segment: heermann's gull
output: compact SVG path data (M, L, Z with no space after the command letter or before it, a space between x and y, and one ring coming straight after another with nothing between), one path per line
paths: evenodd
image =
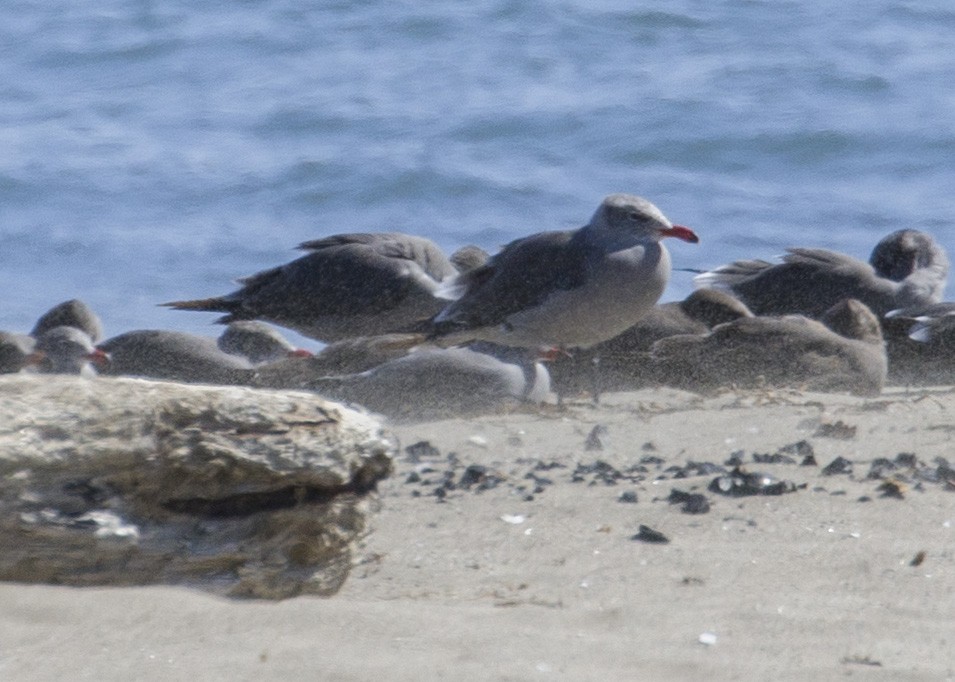
M599 357L601 386L603 390L632 390L657 383L649 351L657 340L680 334L704 334L716 325L753 315L743 303L723 291L702 289L693 292L683 301L655 305L639 322L621 334L594 347ZM549 366L553 385L558 392L565 395L589 389L589 376L582 376L580 364L567 356L558 356Z
M878 395L886 380L887 362L879 321L869 309L859 301L850 299L841 302L826 312L820 322L803 316L767 317L750 317L719 325L706 335L679 335L660 340L652 347L652 356L662 383L692 390L706 390L722 387L790 386L820 391L847 391L863 395Z
M260 319L295 330L306 336L327 342L360 336L369 336L402 329L417 321L426 319L440 311L445 303L433 296L441 282L458 272L436 244L427 239L398 233L362 234L337 235L301 244L299 248L311 252L291 262L239 280L243 287L226 296L161 304L180 310L216 311L228 313L218 322L227 323L239 320Z
M77 299L71 299L55 306L41 316L30 333L35 339L48 330L62 326L77 328L85 333L93 343L99 342L103 335L101 321L88 305Z
M520 401L541 402L550 392L548 372L540 363L529 365L504 361L496 357L467 348L421 348L407 355L387 362L365 372L337 377L313 377L303 382L304 386L332 399L361 405L372 411L394 419L419 421L494 412Z
M218 348L228 354L243 357L254 365L259 365L274 362L291 357L312 357L312 352L296 347L271 326L258 321L240 321L230 323L217 339Z
M158 330L135 330L114 337L99 345L99 349L105 352L110 359L100 373L112 375L134 376L191 383L203 383L233 385L250 383L254 372L250 363L246 359L227 354L218 348L216 339L176 331Z
M327 345L318 353L310 357L292 357L256 367L256 386L283 389L294 389L307 388L312 377L357 374L408 354L407 334L387 334L370 337L358 337Z
M475 245L466 245L453 252L449 258L450 262L454 265L458 272L467 272L483 265L490 259L490 255L483 249Z
M699 287L712 287L728 289L759 315L802 314L816 319L841 299L855 298L863 302L879 317L894 309L935 303L941 299L948 271L948 259L943 250L929 234L914 230L899 230L882 239L873 250L868 264L847 255L823 249L791 248L780 264L774 264L761 260L738 261L697 276L694 283Z
M11 332L0 332L0 373L16 373L30 364L30 354L34 351L35 339L28 335Z
M92 373L94 363L98 369L106 359L104 354L95 348L89 336L82 330L69 326L59 326L44 330L36 339L34 352L29 357L29 362L37 367L41 373L78 374Z
M429 338L440 345L454 345L475 340L484 340L505 345L535 348L548 345L587 348L619 334L635 323L652 308L666 286L670 272L670 256L659 240L670 236L696 243L699 238L687 227L673 225L650 201L631 195L615 194L605 198L587 225L575 231L543 232L511 242L484 265L459 275L443 292L456 299L433 319Z

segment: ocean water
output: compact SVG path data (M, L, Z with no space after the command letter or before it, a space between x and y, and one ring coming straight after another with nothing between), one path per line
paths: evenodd
M429 236L448 249L474 242L490 250L533 231L579 227L608 192L633 192L653 200L673 221L694 227L702 243L669 242L675 268L701 269L742 257L772 257L794 244L831 247L864 258L882 235L904 226L928 230L955 252L955 6L946 1L676 0L669 2L490 0L455 2L252 0L103 0L93 4L54 0L7 0L0 13L0 329L29 330L38 315L56 302L79 296L99 311L109 335L133 328L158 327L214 334L213 315L166 310L157 302L227 293L234 278L289 261L298 242L338 232L400 230ZM676 270L664 299L678 299L692 290L691 273Z

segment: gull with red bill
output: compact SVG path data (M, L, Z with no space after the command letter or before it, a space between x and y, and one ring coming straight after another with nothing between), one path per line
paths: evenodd
M438 293L454 300L430 322L429 340L443 347L478 340L523 347L558 346L564 348L588 348L621 334L650 311L665 289L671 270L670 254L660 240L670 236L694 244L700 240L690 228L672 224L658 208L644 198L626 194L614 194L605 198L587 225L577 230L542 232L511 242L482 266L460 274Z

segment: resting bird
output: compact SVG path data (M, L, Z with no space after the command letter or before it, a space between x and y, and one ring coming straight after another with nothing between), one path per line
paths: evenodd
M30 363L36 366L40 372L54 374L93 374L95 368L100 369L107 359L104 353L95 347L87 333L80 329L69 326L57 326L46 330L37 337L34 350L30 357Z
M324 342L332 342L359 336L372 336L406 328L439 312L446 303L434 295L443 281L457 274L457 270L436 244L424 238L397 233L358 233L337 235L303 243L298 247L310 253L289 263L240 279L241 288L226 296L161 304L175 309L224 312L221 323L258 319L279 325Z
M95 343L102 339L103 334L101 321L94 311L82 301L77 299L72 299L54 306L39 318L30 334L35 338L39 337L46 331L55 327L66 326L76 328L82 331Z
M942 299L949 265L947 255L930 234L914 230L899 230L887 236L876 245L867 263L847 255L824 249L790 248L778 265L761 260L738 261L697 276L694 281L697 287L723 288L741 300L757 315L801 314L817 319L840 300L853 297L865 304L880 318L893 309L932 304Z
M259 321L240 321L230 323L217 339L218 348L228 354L246 358L253 365L260 365L278 361L291 357L311 357L312 353L308 350L297 348L272 327Z
M250 384L254 371L248 360L220 351L215 339L177 331L157 330L135 330L115 336L99 345L99 349L108 355L108 360L100 373L112 375L132 376L182 382L232 385Z
M11 332L0 331L0 373L16 373L30 365L30 356L35 346L35 339L28 335Z
M332 399L361 405L370 410L398 420L415 421L474 415L498 411L520 402L541 402L549 396L550 384L547 371L539 361L527 361L523 349L513 358L514 349L491 349L493 354L466 348L420 348L411 353L382 363L366 371L342 376L317 376L309 371L309 361L297 363L300 370L295 379L294 387L312 390ZM261 381L258 385L274 386L278 376L267 368L258 374Z
M655 342L667 337L682 334L704 334L716 325L753 315L744 304L723 291L702 289L693 292L683 301L655 305L641 320L618 336L598 344L593 350L598 354L601 386L603 390L631 390L658 383L649 351ZM571 394L586 389L588 378L582 375L580 365L567 355L558 355L549 365L552 382L558 393Z
M654 343L651 353L660 383L701 392L722 387L788 386L820 391L845 391L870 396L879 394L886 380L887 362L879 321L865 305L853 298L836 303L819 321L798 315L775 317L746 317L716 326L706 335L676 335Z

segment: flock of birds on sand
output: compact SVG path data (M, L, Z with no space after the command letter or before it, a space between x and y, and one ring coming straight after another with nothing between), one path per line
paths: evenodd
M605 198L587 224L578 230L541 232L510 242L492 257L476 246L466 246L448 257L430 239L399 233L342 234L300 244L305 256L240 280L238 290L223 296L161 304L175 309L223 313L224 332L218 339L174 331L137 329L104 341L100 319L78 299L60 304L43 315L29 334L0 332L0 372L98 373L188 382L309 390L398 419L421 419L495 411L511 404L588 394L596 401L601 392L665 385L702 392L728 387L790 387L874 396L888 383L913 386L952 383L955 378L955 303L942 302L948 267L946 253L928 233L907 229L892 232L876 245L868 262L825 249L790 248L780 262L741 260L696 276L696 290L683 301L658 305L672 270L664 237L691 243L700 241L692 229L671 223L655 205L640 197L618 193ZM328 345L316 354L293 347L272 325L291 329Z

